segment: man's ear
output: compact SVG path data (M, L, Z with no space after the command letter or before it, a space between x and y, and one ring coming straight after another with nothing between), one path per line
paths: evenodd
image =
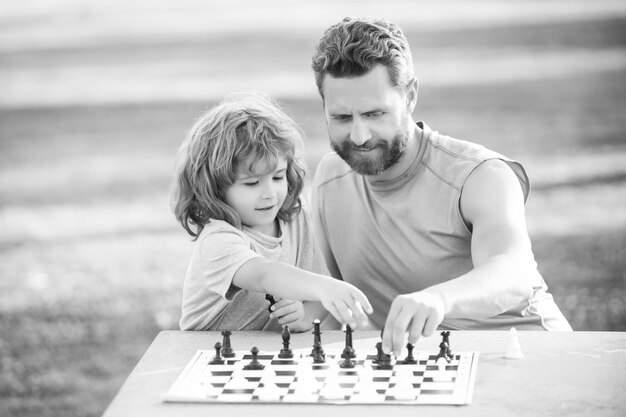
M417 78L413 78L409 83L407 87L406 96L406 103L409 113L412 113L417 103L418 97L418 92L419 84Z

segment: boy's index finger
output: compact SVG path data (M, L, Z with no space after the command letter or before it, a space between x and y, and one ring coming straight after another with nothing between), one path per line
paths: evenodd
M364 312L368 314L372 314L373 312L373 308L370 303L366 296L361 292L358 293L357 301L363 308Z

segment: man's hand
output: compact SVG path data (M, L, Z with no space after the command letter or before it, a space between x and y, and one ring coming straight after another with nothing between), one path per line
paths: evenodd
M446 310L444 301L440 295L433 292L421 291L413 293L400 295L396 297L392 303L385 325L383 335L382 346L385 353L393 352L397 358L400 356L405 343L405 338L407 331L409 334L408 341L414 345L421 336L428 336L432 335L443 320Z
M288 299L281 299L270 307L271 312L270 317L272 318L276 317L278 322L282 326L288 325L291 331L300 332L308 330L311 326L311 324L306 318L304 307L302 302Z

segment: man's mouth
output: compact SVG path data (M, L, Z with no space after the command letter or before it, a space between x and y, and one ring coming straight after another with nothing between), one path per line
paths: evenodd
M352 150L357 152L361 152L364 153L369 152L379 147L378 145L373 145L375 146L359 147L351 147Z

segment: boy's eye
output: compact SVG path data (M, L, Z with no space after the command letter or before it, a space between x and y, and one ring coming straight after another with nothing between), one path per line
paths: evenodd
M244 185L247 186L254 186L258 184L259 183L258 179L257 181L252 181L244 182Z
M277 181L283 180L286 177L283 175L277 175L279 176L274 176L273 179Z

